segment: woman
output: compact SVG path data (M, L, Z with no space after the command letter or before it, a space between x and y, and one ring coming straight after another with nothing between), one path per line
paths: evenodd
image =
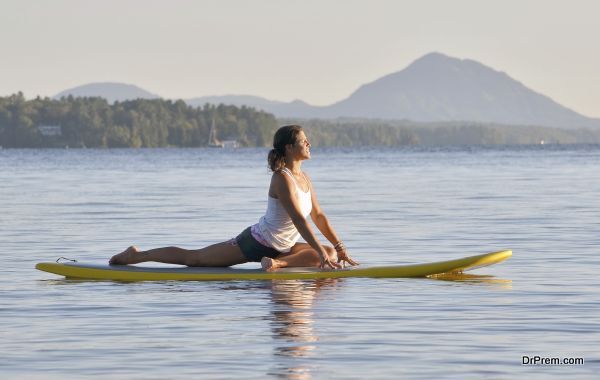
M349 256L343 243L338 237L318 203L311 181L301 169L302 161L310 159L310 144L302 128L296 124L282 127L275 133L273 147L268 156L268 164L273 173L269 190L267 211L257 224L247 228L234 239L196 250L188 250L177 247L167 247L141 251L132 246L109 260L110 265L124 265L150 261L191 266L216 267L224 267L249 262L260 262L263 269L269 271L285 267L299 267L318 266L322 268L339 268L347 262L351 265L359 264ZM321 245L307 220L309 215L322 234L332 243L333 247ZM301 235L307 243L297 242Z

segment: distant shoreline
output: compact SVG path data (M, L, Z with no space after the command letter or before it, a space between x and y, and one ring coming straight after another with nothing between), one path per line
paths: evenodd
M273 135L278 126L288 124L300 124L305 128L314 146L351 147L452 146L480 146L596 144L600 144L600 128L564 129L553 127L506 125L490 123L461 121L451 122L417 122L406 120L343 119L337 120L277 118L272 114L245 107L206 104L202 108L189 106L182 101L168 101L160 99L145 100L141 99L110 104L103 98L63 98L59 100L41 99L26 100L21 93L7 97L0 97L0 145L4 148L156 148L181 147L193 148L225 145L213 143L224 141L240 147L267 147L271 145Z

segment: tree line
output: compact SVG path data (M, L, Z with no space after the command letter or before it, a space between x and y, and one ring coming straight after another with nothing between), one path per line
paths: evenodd
M359 146L384 146L388 147L414 145L436 146L453 145L516 145L547 144L600 144L600 129L588 129L584 128L571 130L550 127L506 125L490 123L466 122L415 122L406 120L340 119L334 120L308 119L279 119L280 124L299 124L304 126L308 133L312 143L316 145L348 147Z
M221 140L236 140L239 146L254 147L266 147L272 144L273 135L279 125L299 124L304 126L312 143L316 145L350 147L356 146L457 145L507 145L551 143L558 144L600 144L600 129L586 129L568 130L556 128L529 126L513 126L488 123L458 122L421 123L404 120L340 119L333 120L311 119L277 119L271 114L246 107L207 104L202 107L191 107L181 100L142 99L119 102L110 105L105 99L96 97L66 97L59 100L45 98L25 99L22 93L0 98L0 147L12 148L73 147L108 148L138 147L202 147L208 145L211 126L215 125L216 137ZM43 133L45 126L60 130L59 134Z
M207 146L211 127L214 123L217 138L221 140L236 140L240 146L268 146L272 141L272 136L277 127L277 121L273 115L251 108L220 105L206 105L202 107L190 107L183 100L141 99L119 102L110 105L105 99L96 97L66 97L59 100L39 97L31 100L26 100L21 92L7 97L0 97L0 146L7 148L66 147L110 148L117 147L198 147ZM60 133L46 134L42 133L44 126L59 127Z

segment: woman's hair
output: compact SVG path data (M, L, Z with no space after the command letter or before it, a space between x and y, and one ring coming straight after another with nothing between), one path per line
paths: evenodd
M304 129L298 125L288 125L279 128L274 135L273 144L273 149L271 149L268 155L268 165L272 172L276 172L282 169L285 164L285 149L286 145L296 143L298 134Z

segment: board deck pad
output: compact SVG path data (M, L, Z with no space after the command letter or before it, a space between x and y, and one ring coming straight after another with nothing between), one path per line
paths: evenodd
M244 269L228 267L222 268L188 267L149 267L130 265L110 265L88 264L76 262L59 263L53 262L38 263L35 269L75 279L91 279L125 281L193 280L200 281L249 280L302 279L342 278L353 277L382 278L399 278L424 277L446 273L454 273L466 271L502 262L512 256L512 250L505 250L486 254L445 261L420 264L369 267L359 266L333 270L310 267L294 268L284 268L269 272L259 269Z

